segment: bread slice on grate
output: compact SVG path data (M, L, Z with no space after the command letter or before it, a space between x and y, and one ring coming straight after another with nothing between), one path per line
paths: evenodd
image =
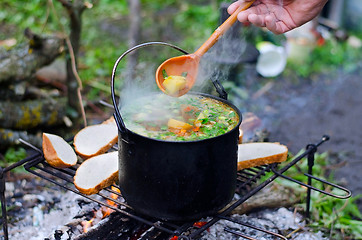
M287 158L288 150L286 146L279 143L261 142L256 142L254 143L246 143L238 145L238 162L237 169L239 170L273 163L285 161Z
M115 182L118 178L118 151L113 151L115 152L106 153L96 156L90 158L83 162L78 168L74 177L74 185L81 193L89 195L97 193L104 188L110 185Z
M111 117L102 122L102 124L115 124L116 126L116 124L115 120L113 116L111 116Z
M81 130L75 135L73 144L74 148L78 155L84 158L88 158L104 153L110 149L114 145L115 145L118 139L118 130L116 125L114 121L109 121L111 122L100 124L94 125L86 127Z
M77 162L77 157L73 149L62 137L52 134L47 133L43 133L43 140L42 145L44 157L48 164L49 164L54 167L60 168L64 168L72 166L76 164Z
M239 135L238 140L238 144L242 144L243 142L243 136L244 134L242 129L240 127L239 129Z

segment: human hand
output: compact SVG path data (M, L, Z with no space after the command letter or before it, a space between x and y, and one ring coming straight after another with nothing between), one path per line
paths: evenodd
M256 0L251 7L246 10L239 13L237 18L241 22L249 22L259 27L265 27L275 34L279 34L284 33L302 25L316 17L321 11L328 0ZM228 8L228 13L231 14L237 9L240 4L238 1L231 4ZM251 0L242 0L246 2Z

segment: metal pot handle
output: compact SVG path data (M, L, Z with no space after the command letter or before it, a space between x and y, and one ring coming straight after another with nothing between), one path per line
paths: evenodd
M113 68L111 78L111 95L115 113L113 114L118 128L120 132L121 132L123 136L127 136L128 131L121 116L121 115L115 96L115 92L114 85L116 70L121 60L128 54L140 48L142 48L148 46L156 45L167 46L175 49L178 50L184 54L188 54L189 53L180 48L174 45L168 43L162 42L146 42L148 43L143 43L133 47L129 49L120 56L116 61Z

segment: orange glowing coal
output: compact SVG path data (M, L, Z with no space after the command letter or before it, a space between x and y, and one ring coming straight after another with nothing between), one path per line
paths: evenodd
M114 210L108 207L103 206L102 209L103 216L102 219L106 217L111 214L111 213L115 211ZM117 205L114 201L107 199L107 204L113 207L117 207ZM117 199L119 195L115 193L111 193L110 197L115 200ZM117 188L113 186L111 186L111 190L115 192L120 193L120 190Z
M198 221L200 222L195 222L193 225L194 227L199 228L203 227L206 223L207 225L207 222L205 221Z
M88 232L89 228L92 227L95 222L100 222L98 221L94 221L98 219L99 220L103 219L115 211L111 208L104 206L103 206L99 209L94 211L94 217L88 221L82 221L81 224L83 227L83 231L84 233ZM116 200L119 196L117 193L120 193L120 190L117 188L113 186L111 186L111 190L116 193L112 193L111 192L110 198ZM106 202L109 206L116 207L117 207L117 204L113 201L109 199L107 199Z
M90 220L88 221L82 221L81 223L83 227L83 231L84 233L88 232L88 230L92 225L93 222L95 218L94 217Z

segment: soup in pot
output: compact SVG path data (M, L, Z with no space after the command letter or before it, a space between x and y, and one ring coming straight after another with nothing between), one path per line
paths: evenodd
M233 108L221 101L212 98L199 95L187 95L177 98L173 98L163 94L140 98L134 101L121 109L125 124L128 129L138 134L151 138L170 141L192 141L205 139L215 137L223 134L233 129L239 123L239 116Z

